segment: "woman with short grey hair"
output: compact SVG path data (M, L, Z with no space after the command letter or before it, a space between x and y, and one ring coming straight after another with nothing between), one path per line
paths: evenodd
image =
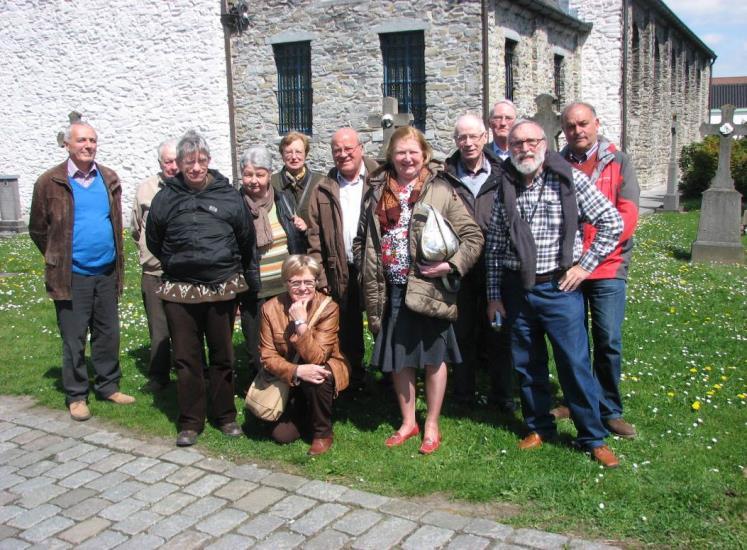
M306 254L308 245L305 234L306 226L302 219L296 215L296 204L294 196L290 192L276 189L270 184L272 169L272 155L266 147L258 145L247 148L240 157L241 177L241 194L248 208L254 227L257 240L257 255L260 265L261 290L257 292L245 292L239 296L242 329L248 353L250 366L250 374L260 366L259 351L259 313L266 300L285 292L285 285L280 271L285 259L294 254Z

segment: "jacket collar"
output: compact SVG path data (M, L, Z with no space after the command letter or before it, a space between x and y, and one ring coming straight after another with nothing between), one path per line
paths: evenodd
M500 182L500 175L503 170L502 161L490 152L483 148L484 156L490 164L491 168L491 174L485 182L480 190L479 195L489 191L497 187ZM444 163L444 168L442 173L446 179L456 186L464 186L457 175L457 165L461 159L461 152L457 149L453 154L446 159Z

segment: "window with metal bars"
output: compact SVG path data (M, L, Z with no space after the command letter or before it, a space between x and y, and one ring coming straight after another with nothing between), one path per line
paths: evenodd
M515 80L516 75L515 72L515 50L518 43L515 41L510 39L506 39L505 44L504 58L505 70L505 99L514 100Z
M564 56L555 53L554 58L554 71L553 75L554 81L555 106L559 109L564 101Z
M382 92L384 97L393 97L397 99L400 113L412 113L414 118L413 125L424 132L426 117L426 87L424 45L424 31L409 31L407 32L385 33L379 34L384 70Z
M311 84L311 49L309 41L274 44L273 48L278 76L278 86L277 95L279 114L279 134L283 135L294 129L308 135L312 135L312 100L313 92Z

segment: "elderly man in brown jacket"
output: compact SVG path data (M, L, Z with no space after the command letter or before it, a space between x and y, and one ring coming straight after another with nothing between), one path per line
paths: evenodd
M309 255L319 261L323 268L319 284L321 288L326 288L340 306L340 348L352 366L351 387L359 390L365 383L363 328L358 272L353 262L352 243L356 235L363 197L367 188L367 176L379 166L374 160L364 156L363 146L356 131L351 128L341 128L332 136L331 149L335 167L329 171L328 176L314 187L309 198L309 221L307 233L309 244Z
M132 403L135 399L120 392L118 297L123 288L123 240L121 206L121 186L117 173L94 162L97 146L97 135L93 127L83 122L75 122L65 131L64 138L69 159L44 173L35 183L28 232L45 259L45 279L48 295L54 300L58 324L63 344L62 381L70 413L73 419L80 421L87 420L91 415L86 402L89 389L88 375L84 356L86 337L89 330L91 339L91 359L96 375L94 390L102 398L118 404Z

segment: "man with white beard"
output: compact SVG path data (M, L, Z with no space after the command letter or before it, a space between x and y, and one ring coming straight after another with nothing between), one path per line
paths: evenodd
M616 209L595 187L584 173L573 168L557 153L547 152L546 137L541 127L533 121L521 120L512 127L508 141L511 163L506 165L488 228L486 250L488 317L493 321L498 314L510 328L513 364L519 378L522 410L529 433L518 445L524 450L537 448L557 435L554 418L550 413L552 402L549 381L548 356L545 335L550 338L559 380L577 430L576 446L587 451L606 468L614 468L620 464L603 439L609 434L601 419L599 407L600 388L592 372L589 355L583 296L578 286L615 247L623 228L623 222ZM588 250L583 253L581 228L584 222L596 227L596 235Z

